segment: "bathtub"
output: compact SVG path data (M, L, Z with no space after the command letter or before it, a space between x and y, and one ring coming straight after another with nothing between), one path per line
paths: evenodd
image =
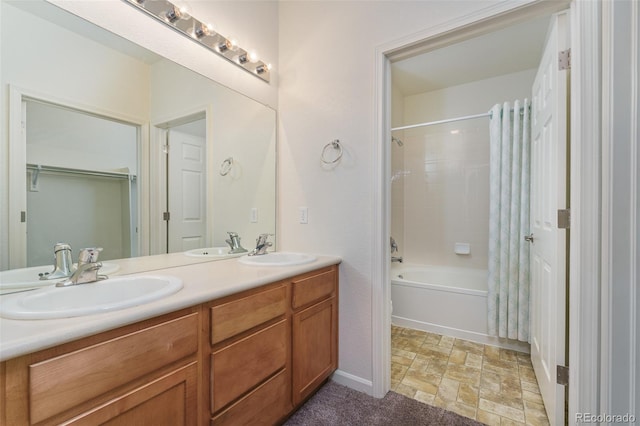
M487 335L487 270L466 268L459 268L423 265L402 264L391 268L392 324L399 326L420 330L525 352L529 352L529 345L520 342L497 338Z

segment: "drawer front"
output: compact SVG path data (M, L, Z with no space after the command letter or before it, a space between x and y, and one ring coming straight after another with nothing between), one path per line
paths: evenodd
M313 302L321 300L331 296L335 292L336 274L336 268L321 273L293 281L292 297L292 307L296 309L309 304Z
M269 380L216 417L212 419L211 424L216 426L259 425L271 425L275 424L287 414L292 408L290 393L290 376L289 371L285 369Z
M264 291L236 300L219 305L211 308L211 343L215 344L270 320L277 317L285 314L286 308L286 286L281 286L276 288Z
M278 370L284 367L287 359L288 335L287 321L283 320L277 323L223 348L213 353L211 357L212 391L211 395L212 399L211 403L212 411L216 412L221 409L259 384Z
M64 424L70 426L92 426L96 425L123 426L141 425L170 426L195 425L197 421L197 363L193 362L187 366L182 367L111 400L97 408L81 414Z
M198 346L198 314L194 313L189 315L132 333L38 363L29 366L29 378L30 410L31 422L36 423L143 376L157 369L197 352Z

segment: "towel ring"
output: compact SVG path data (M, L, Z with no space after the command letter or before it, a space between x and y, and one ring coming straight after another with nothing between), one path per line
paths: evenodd
M219 172L221 176L225 176L231 171L233 164L233 157L229 157L223 161L220 168L220 172Z
M322 151L321 154L321 161L325 164L334 164L338 162L341 158L343 154L343 149L338 139L337 139L330 142L324 146ZM336 158L332 160L325 160L326 152L329 147L331 147L334 149L338 150L338 153Z

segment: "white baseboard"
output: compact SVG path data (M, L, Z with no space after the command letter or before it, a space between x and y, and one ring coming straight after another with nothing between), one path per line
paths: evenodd
M530 344L509 339L499 338L475 332L468 331L430 323L418 321L396 316L392 316L392 324L397 326L415 329L443 335L467 340L479 343L517 351L519 352L530 353Z
M365 393L371 396L373 395L373 385L371 380L367 380L362 378L343 371L339 369L333 373L330 379L341 385L343 385L355 390Z

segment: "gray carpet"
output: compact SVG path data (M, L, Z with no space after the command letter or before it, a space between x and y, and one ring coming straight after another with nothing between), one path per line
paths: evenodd
M411 426L426 425L481 425L483 424L440 408L428 405L393 392L389 392L384 398L378 399L333 382L329 381L308 401L295 413L288 420L284 425L289 426L343 426L376 425Z

